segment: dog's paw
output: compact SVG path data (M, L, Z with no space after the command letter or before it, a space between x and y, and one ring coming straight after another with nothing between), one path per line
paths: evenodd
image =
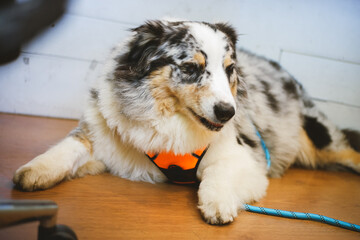
M28 191L40 190L49 188L53 186L65 178L67 172L57 166L53 166L43 161L38 161L44 156L39 156L32 161L25 165L19 168L15 173L13 179L14 184L19 188L23 190Z
M198 206L201 211L203 217L206 222L213 225L222 225L230 223L234 221L234 219L237 215L237 208L231 207L219 206L219 204L217 203L209 203L207 204L202 204Z
M199 205L198 207L201 211L203 217L206 222L210 224L216 225L220 225L227 224L233 222L238 213L240 206L233 196L228 195L228 194L220 196L221 195L213 196L206 196L203 193L202 196L199 196Z

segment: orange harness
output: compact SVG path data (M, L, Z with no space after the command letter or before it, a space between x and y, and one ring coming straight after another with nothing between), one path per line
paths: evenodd
M195 151L195 152L182 155L176 155L172 152L163 152L155 154L153 153L145 153L148 158L158 167L171 182L179 184L191 184L197 182L196 172L199 165L208 148L207 146L203 148Z

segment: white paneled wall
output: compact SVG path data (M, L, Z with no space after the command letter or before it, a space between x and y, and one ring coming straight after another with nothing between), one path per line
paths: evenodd
M108 0L71 0L65 15L56 23L23 47L21 56L14 62L0 67L0 112L7 112L70 118L79 118L85 101L88 88L95 79L106 57L113 46L126 37L129 28L137 26L145 20L167 17L214 22L219 21L230 22L241 33L239 45L252 51L278 61L305 86L311 96L315 98L318 105L331 119L342 127L350 127L360 130L360 45L360 0L275 0L271 1L249 0L175 0L134 0L130 1Z

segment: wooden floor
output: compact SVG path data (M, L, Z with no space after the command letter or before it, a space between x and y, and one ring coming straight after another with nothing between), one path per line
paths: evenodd
M210 226L203 221L197 208L197 196L195 187L166 184L152 184L128 181L108 174L104 174L97 176L90 176L63 183L49 190L34 192L21 192L14 189L11 179L14 171L20 166L42 152L65 136L69 131L77 125L77 121L24 116L4 114L0 114L0 199L47 199L55 201L59 206L58 223L69 225L73 228L80 239L278 239L360 239L360 234L355 232L315 222L287 219L244 212L240 213L234 223L224 226ZM318 213L331 217L355 223L360 224L360 176L351 173L316 171L297 169L290 169L282 179L272 179L266 197L255 205L280 209ZM0 229L0 239L36 239L37 224L33 223L5 229Z

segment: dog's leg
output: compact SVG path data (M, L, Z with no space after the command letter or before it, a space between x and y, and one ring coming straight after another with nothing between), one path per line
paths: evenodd
M243 148L235 145L231 148L215 149L210 146L207 155L211 157L215 157L218 159L206 159L200 170L200 177L201 181L198 194L199 198L199 207L205 220L211 224L225 224L233 221L240 209L243 209L243 204L257 201L265 195L268 184L265 167L258 164L250 154Z
M101 162L92 160L92 144L80 122L80 126L74 130L63 140L59 143L21 167L16 171L13 180L14 183L23 190L30 191L49 188L63 180L84 175L88 173L93 174L97 174L105 171L105 165Z

